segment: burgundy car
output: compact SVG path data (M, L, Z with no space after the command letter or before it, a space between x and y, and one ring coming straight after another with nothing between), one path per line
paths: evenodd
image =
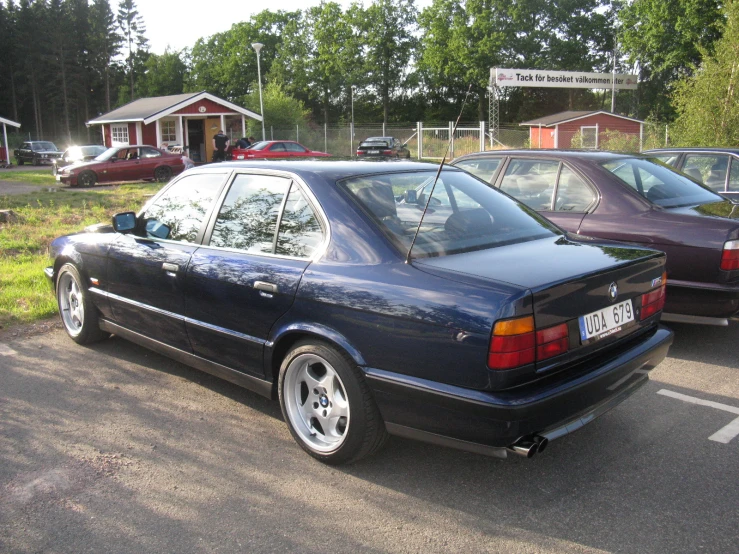
M725 325L739 314L739 206L705 187L646 156L600 152L540 150L482 152L461 157L451 163L490 183L536 210L563 229L572 233L657 248L667 253L667 294L663 320Z
M257 142L246 149L242 149L236 148L232 150L232 160L270 159L287 158L307 158L330 157L331 155L325 152L311 150L294 141L282 141L263 141Z
M150 146L140 145L134 145L109 148L103 153L91 161L72 164L59 168L56 177L57 181L74 186L90 187L97 183L110 182L144 180L156 180L160 182L168 182L172 176L180 173L186 169L194 166L193 162L187 157L180 154L169 153Z

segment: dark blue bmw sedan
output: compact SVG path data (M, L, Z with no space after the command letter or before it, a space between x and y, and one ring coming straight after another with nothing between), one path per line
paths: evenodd
M665 255L653 250L569 236L523 204L456 168L445 168L437 177L437 166L408 162L390 164L309 161L226 163L189 170L164 187L141 211L117 214L112 223L56 239L50 247L54 265L45 270L54 287L64 328L81 345L116 335L278 400L294 440L313 457L328 463L352 462L375 452L391 434L505 458L508 451L530 456L542 451L550 440L571 432L625 399L648 380L648 374L666 355L673 334L659 325L665 290Z

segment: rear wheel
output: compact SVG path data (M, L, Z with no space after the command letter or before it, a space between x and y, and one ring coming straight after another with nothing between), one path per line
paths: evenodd
M78 186L87 187L91 187L95 185L97 181L97 178L94 172L88 170L83 172L78 175L77 182Z
M19 166L25 165L23 164L25 163L23 159L24 158L19 157L17 157L16 160Z
M98 313L89 296L89 292L85 286L76 267L71 264L65 264L60 270L57 278L56 293L60 316L65 329L69 336L76 342L80 344L88 344L105 338L110 335L99 328Z
M156 167L154 174L155 179L159 182L162 183L168 182L172 176L172 169L167 166Z
M336 464L353 462L372 454L384 444L388 435L378 409L360 370L349 356L339 352L328 345L317 341L299 342L288 354L281 365L279 380L279 398L282 412L293 438L311 456L325 463Z

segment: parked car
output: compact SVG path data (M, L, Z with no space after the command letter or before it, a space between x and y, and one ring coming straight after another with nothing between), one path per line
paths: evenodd
M711 190L645 156L598 152L535 150L494 151L463 156L454 161L453 165L469 171L533 208L565 230L576 234L621 241L660 249L667 253L668 284L664 320L724 325L739 312L739 207Z
M311 150L295 141L260 141L251 145L246 149L235 148L231 150L231 160L290 158L313 158L330 157L331 155L325 152Z
M56 175L58 172L58 168L80 162L92 161L98 156L104 153L107 149L107 147L100 145L84 145L82 146L72 146L67 149L60 158L57 158L52 161L52 174Z
M665 148L643 152L648 156L659 160L690 176L709 187L714 191L728 198L739 201L739 149L735 148Z
M369 137L360 143L355 154L359 157L372 158L401 158L410 159L410 150L398 139L394 137Z
M647 373L665 357L673 334L658 324L664 296L664 254L653 250L569 237L527 207L455 168L445 169L431 198L447 199L452 207L444 224L421 222L425 199L413 196L415 187L435 178L436 165L404 162L393 166L362 162L294 161L216 164L191 169L167 185L139 211L114 215L113 223L54 240L49 249L54 263L44 271L55 288L62 322L71 339L85 344L113 333L279 401L291 434L308 454L327 463L358 460L381 447L388 433L503 457L510 450L529 456L543 450L549 440L567 434L624 399L647 380Z
M193 161L181 154L175 154L163 151L150 146L142 146L134 145L109 148L90 162L81 162L59 168L56 176L56 180L68 185L90 187L97 183L140 180L155 180L161 182L168 182L173 175L177 175L186 169L194 166Z
M18 165L23 165L27 162L37 166L43 164L51 164L56 159L61 157L63 153L59 150L53 142L47 141L25 141L19 149L14 150L14 155Z

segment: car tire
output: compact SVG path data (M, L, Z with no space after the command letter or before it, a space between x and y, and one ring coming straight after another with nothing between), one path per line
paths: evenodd
M94 172L87 170L89 171L84 171L79 174L77 178L77 186L88 187L92 187L96 184L97 180L97 176Z
M154 174L155 180L161 183L166 183L171 179L172 175L172 169L167 166L162 166L155 169Z
M78 344L87 344L101 340L110 335L99 328L99 315L97 309L92 302L88 291L76 267L70 263L62 266L58 274L56 282L56 296L61 320L67 334Z
M301 341L287 354L281 365L278 383L279 400L284 419L293 438L309 455L322 462L333 465L354 462L373 454L383 446L388 436L384 423L368 386L361 371L351 357L320 341Z

